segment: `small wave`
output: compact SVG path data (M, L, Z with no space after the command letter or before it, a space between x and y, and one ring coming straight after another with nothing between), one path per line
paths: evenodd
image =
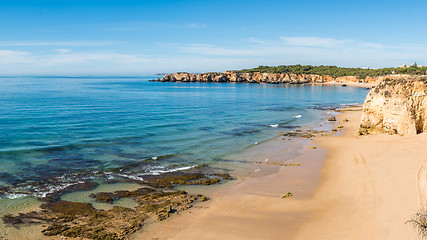
M107 180L111 180L114 179L114 176L112 172L105 172L104 175Z
M348 103L338 104L341 106L356 106L362 104L360 103L354 102L356 103Z
M269 125L272 126L270 127L276 128L280 125L278 124Z
M4 196L10 199L16 199L25 197L29 196L28 194L20 193L9 193Z
M144 175L159 175L161 174L173 172L180 171L188 170L192 168L196 167L196 165L192 166L190 166L177 168L166 170L154 170L147 173L144 173Z
M121 174L116 174L119 176L126 178L133 179L131 180L143 181L143 178L135 175Z
M293 117L296 118L297 118L297 119L302 117L302 115L297 115Z
M51 185L45 188L41 188L35 189L35 191L34 196L43 198L49 195L49 194L57 192L62 190L70 186L78 184L84 182L74 182L72 183L59 183L55 185Z

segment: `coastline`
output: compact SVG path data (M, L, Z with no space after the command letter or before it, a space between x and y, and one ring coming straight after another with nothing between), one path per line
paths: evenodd
M409 224L405 224L419 209L419 200L416 180L418 171L423 163L422 157L425 151L420 140L425 140L427 135L403 136L380 134L361 137L354 135L359 126L361 112L353 109L337 116L339 125L343 126L344 131L332 136L318 136L313 142L317 149L305 149L297 159L304 164L299 168L281 167L278 172L267 176L247 179L224 187L214 193L212 200L178 216L173 217L161 223L146 226L142 234L136 234L130 239L271 239L310 239L314 236L318 239L404 239L416 238L416 233ZM282 200L281 195L288 191L295 196ZM317 158L317 161L308 161Z
M160 207L163 202L145 202L144 193L148 197L155 194L147 194L143 191L137 192L138 185L124 192L120 192L116 193L117 188L111 185L127 182L142 184L141 188L148 189L153 189L158 193L162 193L162 183L170 178L174 178L169 183L174 181L175 178L179 178L179 185L194 184L212 184L220 182L224 179L225 184L216 186L205 187L183 186L182 189L189 189L194 187L194 191L185 196L179 196L192 198L188 204L185 199L181 199L178 207L172 206L175 208L166 214L180 212L190 207L189 211L199 208L197 202L204 201L204 197L198 194L202 194L210 197L211 190L220 189L225 188L234 184L237 181L225 181L230 179L227 173L237 165L239 167L243 165L241 175L232 173L233 178L239 178L251 171L249 178L257 178L277 173L280 168L280 161L274 161L272 157L268 163L264 163L264 158L247 163L247 159L233 159L230 155L240 152L240 148L236 149L234 146L234 152L227 151L222 154L220 158L214 160L211 165L205 164L180 172L174 171L170 174L165 174L161 176L153 173L155 176L143 175L145 181L141 183L140 178L130 178L127 176L141 176L139 172L135 172L135 175L131 175L132 169L143 167L146 161L142 161L136 165L129 165L129 167L124 169L124 174L120 168L113 168L106 172L100 172L100 174L105 174L105 178L97 172L88 171L84 171L77 176L76 181L81 179L82 183L67 186L48 194L23 210L18 212L13 211L13 206L10 207L10 211L2 211L5 215L3 219L7 229L4 236L14 239L18 234L18 227L23 227L29 225L38 224L39 228L32 230L32 234L31 239L46 239L46 235L51 234L51 232L41 231L47 229L47 231L57 231L56 237L48 237L54 239L62 236L67 237L83 237L94 238L86 233L92 234L93 230L90 224L84 224L88 221L92 221L102 210L105 215L115 215L95 219L98 223L103 224L108 227L107 231L120 237L127 228L120 227L120 220L127 224L129 219L118 219L112 226L107 219L116 219L119 209L114 210L114 207L121 207L128 208L131 213L138 214L143 214L147 213L147 217L157 218L155 220L164 220L163 211L154 211L155 209L147 207L150 203ZM272 104L270 100L266 102L265 107L261 107L261 110L269 112L265 115L268 120L267 124L260 125L254 125L274 134L276 136L286 131L294 130L296 132L301 131L313 124L318 126L318 121L322 118L326 121L325 116L331 114L336 115L330 111L333 106L326 103L331 100L321 99L317 105L312 104L299 108L289 107L289 114L282 115L275 113L278 111L286 113L287 107L283 108L282 104ZM80 220L79 221L65 222L55 220L57 214L61 214L64 204L72 204L72 210L70 214L64 212L64 216L69 215L75 212L77 215L72 217ZM232 124L233 128L228 131L221 132L221 134L235 134L235 139L244 137L246 132L250 133L251 128L238 127ZM264 141L259 138L253 137L247 139L250 144L246 147L251 149L255 148L266 150ZM357 95L362 95L366 92L363 90L339 87L337 92L348 92L353 93L352 98L357 99ZM295 195L294 199L303 195L297 194L294 190L287 188L283 188L276 192L270 190L269 197L281 196L285 191L292 191ZM329 92L330 88L319 87L314 85L301 88L302 92L309 92L313 94L313 90L319 89L319 93L326 91ZM297 153L293 150L298 149L306 143L307 139L301 138L301 143L297 147L293 146L293 141L284 141L280 138L279 142L284 143L290 143L289 150L292 154ZM73 151L65 151L54 155L66 162L67 158ZM280 155L280 150L285 150L286 144L274 149L274 148L267 150L271 153ZM135 224L139 224L131 229L132 232L128 232L127 237L141 226L146 223L144 218ZM286 91L277 91L280 90L293 90L293 88L278 88L274 87L272 92L279 95ZM128 150L118 153L119 160L123 157L133 157L137 155L126 155ZM14 203L20 204L20 200L31 199L35 198L32 195L13 200ZM86 208L90 211L90 215L86 217L81 214L80 208ZM56 162L51 161L49 166L42 165L42 167L55 170ZM166 191L170 191L175 189L180 190L181 186L170 186L166 184ZM116 178L112 179L108 176L115 173L124 178ZM289 124L297 119L301 118L301 114L304 115L303 119L297 121L301 124ZM9 190L5 189L4 199L13 198L8 195ZM303 169L299 166L289 166L287 170L296 169ZM99 181L92 181L92 176L96 177L101 176ZM121 151L121 147L114 144L114 150ZM343 96L348 103L348 95L338 94L338 96ZM252 88L243 85L245 91ZM283 123L280 119L291 119ZM282 138L293 138L293 136L282 136ZM255 112L259 115L259 107L257 107ZM263 134L271 139L271 134ZM307 106L310 112L304 113ZM43 224L33 223L40 220ZM279 117L275 118L271 117L273 115L279 115ZM205 131L210 129L203 128L199 130ZM81 226L84 231L77 231ZM192 179L196 176L200 181ZM224 166L230 165L230 167L221 168ZM265 191L258 194L266 194ZM174 217L177 214L169 214ZM254 89L260 88L256 85ZM157 180L161 183L155 184ZM235 144L240 144L236 140ZM67 226L62 228L62 224ZM54 189L49 187L47 190ZM233 84L233 93L235 88ZM62 229L54 228L56 226ZM157 154L154 156L162 156ZM200 156L208 156L204 154ZM201 203L201 207L205 203Z
M287 239L295 235L297 230L309 217L309 213L299 206L300 203L312 197L319 184L321 169L328 153L326 149L317 147L312 139L299 136L295 137L290 140L284 135L252 147L241 153L237 161L244 159L251 164L243 164L245 169L238 169L237 180L213 187L184 188L190 193L201 193L210 197L210 201L197 205L192 209L174 216L161 222L156 222L146 225L132 236L132 240L154 239ZM311 132L318 137L323 134L330 135L335 123L327 121L329 115L326 111L321 122L313 126L307 126L295 132L305 134ZM292 198L286 199L281 197L289 191L293 194ZM236 172L231 174L236 177ZM246 171L246 175L241 173Z

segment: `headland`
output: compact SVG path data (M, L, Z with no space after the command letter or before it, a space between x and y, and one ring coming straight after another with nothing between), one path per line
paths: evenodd
M378 84L384 79L397 79L408 78L415 75L425 75L427 72L427 68L414 66L405 68L389 68L375 69L353 68L348 68L332 66L289 65L273 67L261 66L256 68L221 72L197 73L180 72L168 74L153 81L168 82L221 82L244 83L291 84L336 84L370 88Z

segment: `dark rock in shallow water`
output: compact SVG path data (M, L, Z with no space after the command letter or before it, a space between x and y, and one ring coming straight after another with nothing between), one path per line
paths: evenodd
M308 138L312 138L316 136L309 132L286 132L288 133L283 133L282 136L289 137Z
M137 202L138 206L134 208L128 208L115 206L110 210L96 210L91 204L87 203L60 201L59 196L65 192L93 189L97 183L87 182L73 185L66 188L58 193L54 193L43 199L45 203L41 205L41 210L28 213L21 213L17 215L7 215L2 218L5 224L16 226L23 224L34 223L43 224L47 227L42 231L44 235L49 236L58 235L73 238L98 239L127 239L129 235L141 228L148 217L152 216L161 221L169 217L175 213L189 209L195 204L209 200L210 199L202 195L193 195L189 194L184 191L178 191L171 188L176 184L203 184L207 185L217 183L223 180L227 180L232 179L228 173L213 172L213 168L204 166L199 168L185 171L179 171L161 175L144 176L144 184L152 186L138 189L134 191L121 191L97 193L90 196L102 202L112 203L116 200L124 197L133 199ZM203 169L210 173L202 173Z
M4 186L1 186L0 184L0 197L4 196L5 194L5 193L9 191L9 188Z
M300 127L302 126L294 125L285 125L279 124L278 128L279 127L280 128L291 129L295 129Z
M155 216L159 220L164 220L174 213L188 209L198 202L206 201L208 199L200 194L196 196L187 194L185 191L157 191L149 193L139 189L139 190L127 192L137 201L138 205L135 209L115 206L113 209L107 211L103 210L97 210L87 203L60 201L52 203L43 204L40 211L35 211L15 216L9 215L3 217L3 223L10 225L18 225L31 222L38 223L43 223L48 226L42 231L44 235L48 236L59 235L67 237L93 239L108 239L115 240L124 239L142 227L146 219L151 216Z
M101 163L101 161L93 159L77 158L68 158L66 159L63 158L59 159L53 159L48 161L48 165L54 165L63 168L80 169L84 169L90 167L99 166Z
M223 179L231 179L231 176L228 174L212 174L208 175L203 173L198 172L194 173L188 172L174 172L172 173L164 174L160 176L149 176L144 177L144 181L148 184L154 187L159 188L170 188L174 185L210 185L218 183Z
M40 164L33 166L30 164L21 164L19 167L19 174L24 182L28 181L45 182L51 182L52 178L66 174L79 172L83 171L87 171L91 168L98 167L103 164L100 160L88 159L80 157L72 156L65 156L62 158L55 158L50 160L44 164Z
M66 193L74 192L79 191L86 191L91 190L98 186L98 185L96 182L92 182L88 181L87 182L79 183L74 184L67 187L61 190L48 194L46 197L40 198L39 199L45 202L53 202L59 200L60 196Z
M8 184L14 185L25 182L23 180L7 172L0 172L0 181L1 181Z
M206 131L210 132L211 131L215 128L214 127L208 126L203 126L205 127L200 127L199 130Z
M108 193L103 192L99 193L95 193L97 194L93 193L88 196L90 197L93 198L98 202L108 203L112 204L113 203L113 199L111 195Z
M150 193L155 192L155 189L149 188L141 188L134 191L127 191L125 190L112 192L105 192L93 193L89 195L89 197L94 198L98 202L110 203L110 205L114 201L123 198L132 198L140 196L143 196Z

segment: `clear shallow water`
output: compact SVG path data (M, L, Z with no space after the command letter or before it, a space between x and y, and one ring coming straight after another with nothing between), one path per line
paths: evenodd
M25 192L40 196L82 178L140 178L148 173L168 171L216 161L255 143L272 138L287 128L310 124L319 121L322 109L343 104L362 103L368 91L361 88L334 86L243 84L223 83L170 83L148 82L146 78L39 78L21 77L17 78L0 78L0 186L12 186L16 191Z

